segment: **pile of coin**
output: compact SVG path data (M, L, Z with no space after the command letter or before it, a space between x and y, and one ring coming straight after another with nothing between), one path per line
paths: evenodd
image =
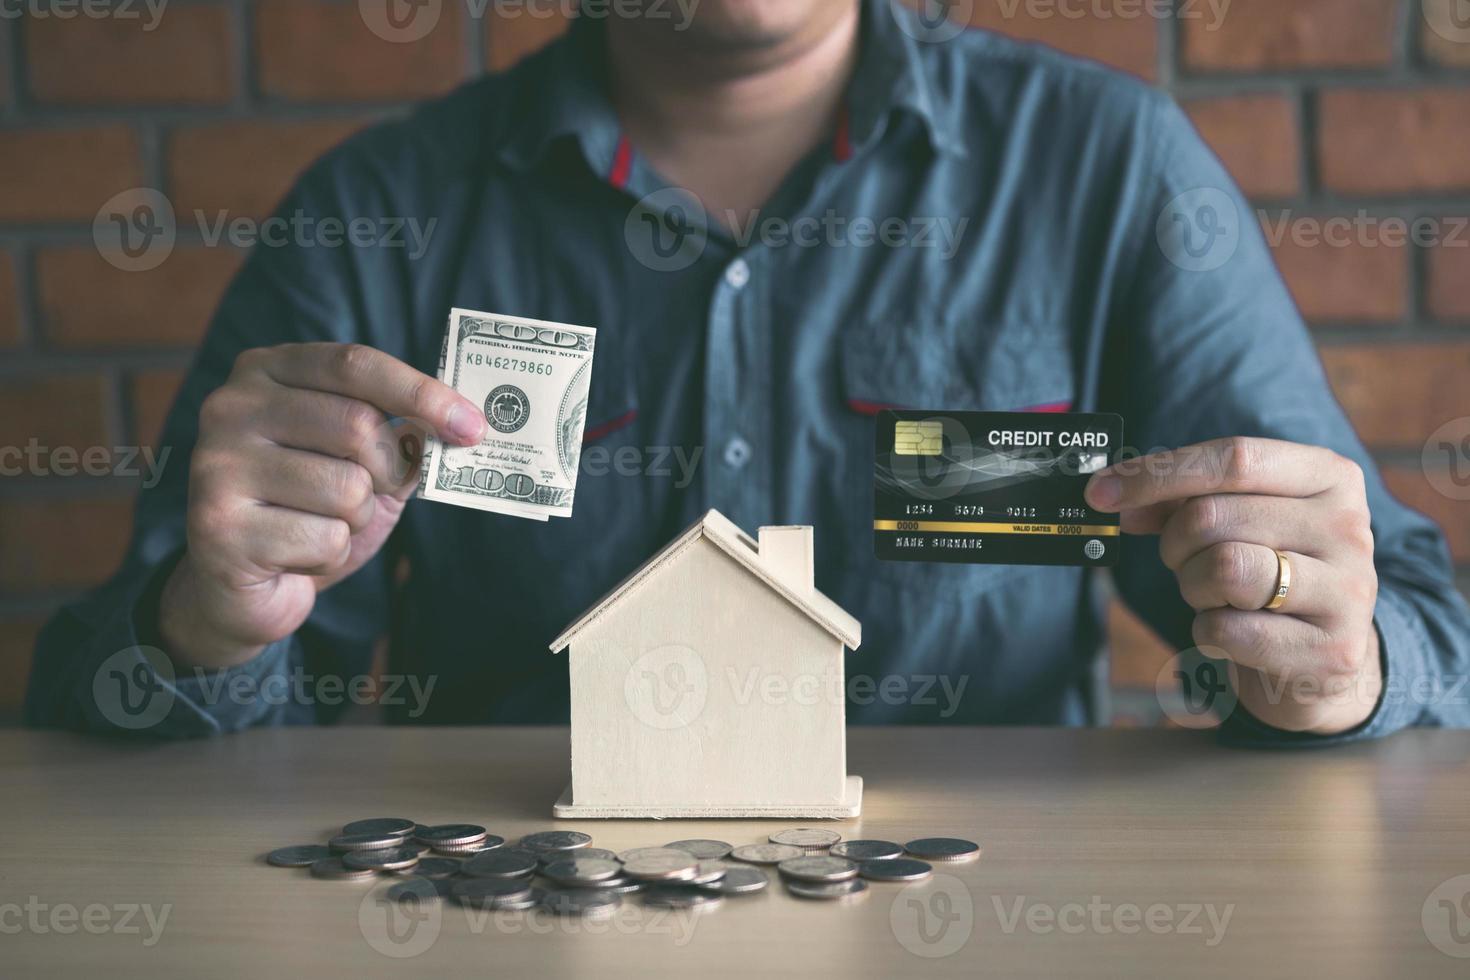
M767 842L735 846L719 840L691 839L615 852L593 847L590 835L573 831L545 831L527 835L514 845L474 824L422 825L404 818L373 818L351 822L325 845L293 845L270 852L266 861L280 867L309 868L313 878L363 881L383 874L400 878L388 891L389 898L402 902L448 899L467 907L484 910L542 909L562 915L598 917L613 914L626 894L638 894L647 906L701 910L718 906L726 896L747 896L764 891L771 879L758 865L774 865L791 896L817 900L848 900L865 895L869 882L913 882L932 876L932 862L956 863L979 858L979 846L957 838L920 838L904 844L882 840L845 840L830 830L795 828L771 834Z

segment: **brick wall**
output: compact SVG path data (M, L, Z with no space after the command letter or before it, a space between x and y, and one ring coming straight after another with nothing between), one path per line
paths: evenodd
M0 447L45 446L44 474L0 478L0 712L13 719L36 628L56 605L106 576L119 558L136 479L56 474L82 465L65 451L99 449L92 470L123 461L103 448L145 445L154 439L191 349L241 255L183 235L167 262L147 272L125 272L104 261L93 244L92 220L111 196L136 187L158 188L176 207L254 216L266 212L304 164L351 130L485 70L504 67L561 31L561 18L533 16L565 0L504 0L480 18L484 3L444 0L440 21L417 43L389 43L373 32L352 0L172 0L155 24L143 3L117 4L112 16L0 18ZM1335 386L1400 496L1447 526L1459 561L1470 566L1470 508L1438 492L1419 459L1428 433L1470 412L1470 230L1438 244L1386 244L1391 219L1427 219L1447 240L1456 219L1470 214L1470 25L1450 0L1233 0L1219 19L1222 0L1176 0L1174 17L1150 16L1151 0L960 0L974 24L1048 42L1139 74L1177 95L1277 232L1279 262L1318 337ZM1114 615L1114 676L1125 721L1153 721L1152 682L1167 654L1121 610ZM1311 238L1324 218L1351 218L1353 229L1330 245ZM41 0L28 8L57 14L75 3Z

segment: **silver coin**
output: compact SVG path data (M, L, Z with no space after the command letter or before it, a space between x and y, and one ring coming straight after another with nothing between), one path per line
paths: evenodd
M841 835L831 831L807 828L797 828L776 833L769 836L769 841L778 844L785 844L808 850L827 848L841 840Z
M666 849L661 853L646 852L624 862L623 870L626 875L640 880L659 881L694 878L698 870L698 860L686 852L672 849Z
M267 854L267 862L273 866L295 868L308 867L317 861L335 856L328 846L312 844L281 847Z
M412 836L418 825L413 821L400 818L371 818L349 822L342 828L342 835L367 835L406 838Z
M773 865L788 859L801 856L807 852L803 849L792 845L767 843L737 846L733 849L730 856L735 859L749 863Z
M546 865L541 871L545 877L563 885L584 886L620 876L622 867L618 861L595 858L583 858L579 856L563 858Z
M814 855L793 858L781 862L778 866L778 871L786 877L810 882L832 882L848 880L858 876L858 864L844 858Z
M700 887L673 885L656 885L647 889L641 896L645 905L666 908L693 909L707 909L715 907L722 903L724 897L717 892L708 891Z
M466 876L478 878L517 878L528 877L536 871L538 864L536 855L518 848L499 848L464 860L459 871Z
M700 860L697 866L696 873L691 877L683 880L691 885L702 885L717 881L726 875L730 866L723 861L715 860Z
M418 877L410 877L389 887L386 892L386 898L391 901L411 904L422 902L437 901L448 896L451 882L444 880L434 880Z
M415 828L413 836L416 841L435 847L442 845L455 846L466 846L486 839L488 833L484 827L468 824L445 824L428 826L420 825Z
M360 870L383 871L398 871L414 867L420 861L417 850L410 848L388 848L379 850L356 850L342 856L341 861L346 867Z
M447 857L434 857L424 858L420 857L417 864L397 873L435 880L448 878L458 874L462 866L459 860Z
M933 874L932 866L925 862L909 858L892 858L859 862L859 873L864 878L876 881L914 881L926 879Z
M448 856L462 856L473 855L498 848L504 846L504 839L496 835L487 835L483 839L467 844L435 844L432 849L436 853Z
M637 892L648 887L646 883L623 875L597 882L594 887L600 889L622 894Z
M729 856L732 850L732 845L722 841L707 839L688 839L673 842L664 846L668 848L685 851L702 860L719 860Z
M332 857L316 861L311 866L311 873L314 878L333 880L361 880L373 878L376 873L369 869L356 869L347 867L340 857Z
M661 846L659 847L641 847L624 850L617 855L619 860L625 863L630 860L648 854L653 854L660 855L676 849ZM689 852L680 852L686 854Z
M611 915L621 903L621 896L614 892L598 889L554 889L546 892L541 902L541 907L555 914L570 916L602 917Z
M604 848L585 847L569 851L545 850L533 850L538 856L542 866L571 857L582 858L593 858L621 862L620 858L617 853Z
M792 895L800 898L825 900L852 899L865 895L868 887L866 882L859 878L845 881L816 883L792 880L787 880L787 888Z
M905 844L905 850L912 856L930 861L963 862L977 859L981 853L979 845L967 840L951 838L925 838L911 841Z
M848 840L832 845L830 852L833 856L841 857L856 861L891 859L901 857L904 853L903 846L894 842L879 840Z
M331 838L328 845L331 851L338 854L347 853L357 850L381 850L398 846L403 842L401 837L367 834L342 834Z
M724 895L756 893L766 888L769 883L769 876L758 868L730 865L721 878L699 886L706 890Z
M544 889L536 887L523 896L514 896L495 900L494 908L499 911L524 910L540 906L546 894Z
M449 895L458 903L471 908L486 909L500 908L502 902L521 900L529 896L532 890L529 880L521 879L478 878L455 881L449 886Z
M519 846L534 851L566 851L585 847L592 842L591 836L584 833L569 831L550 831L530 834L522 838Z

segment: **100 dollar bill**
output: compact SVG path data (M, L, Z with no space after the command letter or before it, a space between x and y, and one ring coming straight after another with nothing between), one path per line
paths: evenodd
M440 378L468 400L482 407L488 426L484 440L474 447L454 447L429 439L418 496L425 499L538 520L572 515L596 336L594 328L456 309L451 312L441 360Z

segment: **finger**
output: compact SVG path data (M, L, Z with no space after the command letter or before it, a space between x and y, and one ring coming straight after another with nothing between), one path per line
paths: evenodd
M1214 647L1224 651L1228 658L1239 665L1276 676L1294 676L1305 673L1324 673L1336 671L1339 661L1334 651L1332 636L1320 626L1302 618L1270 612L1224 608L1202 611L1195 617L1192 632L1195 643L1202 647Z
M273 348L262 362L266 373L280 384L331 392L369 403L389 415L424 420L442 439L464 446L480 442L487 424L480 409L441 382L376 349L358 344L312 343Z
M366 528L376 512L376 496L373 479L366 469L357 463L320 454L270 445L258 451L265 457L251 471L241 491L260 503L269 504L344 521L354 534Z
M1088 503L1099 511L1110 512L1146 507L1160 502L1221 493L1246 493L1305 498L1328 490L1344 479L1349 462L1330 450L1276 440L1243 437L1218 440L1121 462L1091 477L1086 491Z
M395 496L405 486L416 482L424 427L405 424L395 427L380 410L365 402L326 392L277 386L270 397L269 407L260 423L261 434L276 445L356 461L371 474L374 492Z
M1160 538L1160 555L1166 566L1176 571L1190 558L1209 547L1229 540L1280 550L1292 550L1318 557L1332 553L1334 542L1326 526L1321 502L1296 498L1230 494L1217 494L1192 499L1178 506L1162 527Z
M1277 553L1268 547L1237 542L1225 542L1208 548L1189 559L1178 572L1180 592L1185 601L1197 611L1227 608L1248 611L1261 611L1275 596L1280 568ZM1330 565L1308 556L1285 552L1292 571L1286 604L1271 612L1277 616L1295 616L1311 619L1330 618L1342 603L1338 587L1341 576Z
M344 565L351 553L351 530L344 521L273 505L256 504L242 518L242 530L245 541L244 552L249 560L265 570L308 575L328 575Z

